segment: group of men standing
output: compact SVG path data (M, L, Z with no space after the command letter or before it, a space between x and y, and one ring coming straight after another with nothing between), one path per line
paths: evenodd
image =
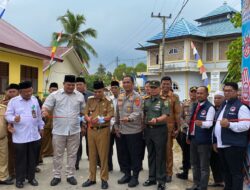
M0 160L0 184L13 184L12 179L7 177L12 176L11 171L6 168L14 157L15 165L16 188L23 188L25 179L33 186L39 185L34 174L39 161L39 154L53 156L53 177L49 185L56 186L61 182L63 159L65 148L67 153L66 177L69 184L76 185L75 170L79 169L79 163L82 152L82 137L86 135L86 151L89 161L89 177L81 186L86 187L96 184L96 174L97 164L100 168L101 188L107 190L108 186L109 171L113 170L112 158L114 141L116 143L117 153L120 170L124 175L118 180L118 184L127 184L131 189L139 184L139 174L142 169L142 162L144 158L145 144L147 148L149 172L148 177L143 186L157 185L158 190L166 189L165 183L171 183L173 174L173 143L176 138L183 152L182 172L176 174L176 177L184 180L188 179L188 171L192 167L194 185L186 190L207 190L209 175L211 166L215 182L213 186L225 186L225 190L241 190L243 183L243 161L248 141L248 131L250 127L250 113L249 108L241 103L237 97L238 87L236 83L226 83L222 92L215 93L215 106L208 101L209 90L204 86L190 88L190 100L186 100L181 103L178 97L172 90L172 81L170 77L163 77L161 81L153 80L146 83L145 88L146 94L142 96L134 90L134 78L130 76L124 76L122 82L124 92L120 92L120 83L114 80L110 83L113 96L106 96L104 92L105 87L103 81L94 81L93 86L93 95L87 91L84 78L71 75L66 75L64 79L63 88L58 90L57 83L52 83L50 87L50 95L44 100L41 110L37 98L33 94L32 84L28 81L21 82L18 87L17 94L11 96L11 100L0 107L0 155L7 155L8 146L2 146L8 144L7 128L12 137L9 141L9 148L14 146L15 154Z

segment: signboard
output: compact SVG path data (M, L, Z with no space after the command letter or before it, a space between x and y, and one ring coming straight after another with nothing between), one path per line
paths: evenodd
M243 44L242 49L243 53L242 62L242 99L246 104L250 105L250 0L242 0L242 36Z
M220 90L220 72L211 72L211 92L215 92Z

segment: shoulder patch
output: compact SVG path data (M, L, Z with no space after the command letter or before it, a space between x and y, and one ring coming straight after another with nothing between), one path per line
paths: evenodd
M89 96L88 99L93 99L95 97L93 96Z
M165 100L168 99L164 96L160 96L160 98L163 100Z
M148 99L151 97L148 95L142 97L143 100Z
M105 96L105 98L109 101L113 100L108 96Z

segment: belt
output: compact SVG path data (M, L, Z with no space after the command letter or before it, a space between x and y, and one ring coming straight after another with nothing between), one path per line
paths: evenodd
M153 128L166 127L166 125L147 125L147 128L151 128L152 129Z
M110 126L99 126L95 127L89 127L94 130L98 130L103 129L108 127Z

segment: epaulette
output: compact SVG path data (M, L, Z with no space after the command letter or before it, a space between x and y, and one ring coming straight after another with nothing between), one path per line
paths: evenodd
M152 96L146 95L142 97L143 100L148 99Z
M162 100L166 100L168 98L164 96L160 96L160 97Z
M124 97L125 95L125 93L123 93L119 94L120 97Z
M105 96L105 98L109 101L113 100L108 96Z
M0 104L0 108L7 108L7 106L3 104Z
M93 96L89 96L88 99L92 99L96 97Z

